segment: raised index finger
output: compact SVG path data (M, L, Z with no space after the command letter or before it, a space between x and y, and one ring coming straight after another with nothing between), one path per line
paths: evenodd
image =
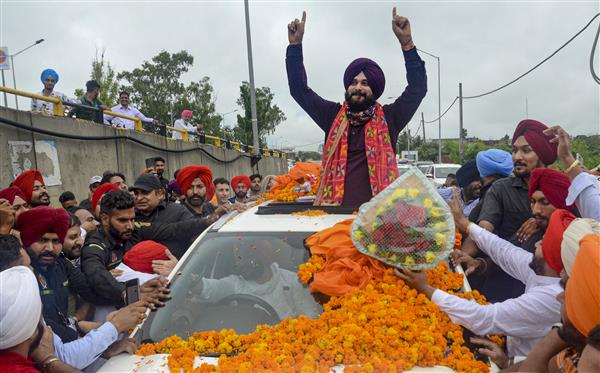
M393 7L392 13L393 17L394 18L395 18L397 14L396 7Z
M303 25L304 24L306 20L306 13L304 10L303 12L301 21Z

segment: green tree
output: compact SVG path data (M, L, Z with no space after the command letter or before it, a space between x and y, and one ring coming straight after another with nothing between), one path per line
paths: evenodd
M90 74L90 78L97 81L101 87L99 99L106 105L110 107L116 104L118 99L119 87L118 77L117 74L110 63L105 58L105 50L103 50L98 58L98 51L96 51L96 55L92 63L92 69ZM85 94L85 90L80 88L75 90L74 95L78 98Z
M256 98L257 120L259 144L262 147L266 145L266 137L274 132L277 126L286 119L285 115L281 109L275 104L273 104L274 95L268 87L256 88ZM248 144L252 145L252 127L251 116L250 93L250 87L248 82L244 81L240 87L240 96L236 102L242 109L243 115L237 114L237 124L234 128L234 132L236 139Z

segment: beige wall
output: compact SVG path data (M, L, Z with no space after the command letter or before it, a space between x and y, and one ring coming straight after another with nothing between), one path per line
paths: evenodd
M283 173L287 171L287 161L281 158L263 157L258 164L258 170L251 168L249 157L242 157L229 164L219 163L210 158L197 147L200 147L220 160L231 160L239 156L239 152L209 145L186 143L150 134L119 130L85 121L58 117L49 117L11 109L0 108L0 118L5 118L25 125L61 133L82 136L115 136L120 135L133 137L161 148L172 150L192 149L191 151L180 153L157 151L124 139L114 140L76 140L36 134L0 122L0 189L8 186L14 179L13 171L20 169L37 168L43 173L47 184L61 183L48 187L53 205L58 205L58 196L64 191L70 190L81 200L87 197L89 178L94 175L101 175L106 170L113 170L121 172L126 176L128 184L132 184L134 180L143 170L146 158L160 156L166 159L168 176L172 179L174 171L190 164L201 164L211 167L214 177L224 177L228 179L240 174L250 174L257 171L263 175Z

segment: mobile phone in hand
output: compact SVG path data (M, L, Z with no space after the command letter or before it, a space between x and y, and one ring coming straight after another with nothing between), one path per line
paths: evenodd
M126 298L125 300L127 305L134 303L139 301L139 279L135 278L136 279L127 280L129 281L125 282L126 288Z

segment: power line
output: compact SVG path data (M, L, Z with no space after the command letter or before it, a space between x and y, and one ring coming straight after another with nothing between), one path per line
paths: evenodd
M457 95L454 100L446 110L437 118L433 120L429 121L425 121L426 124L437 122L440 119L445 116L445 115L453 106L457 101L459 98Z
M590 21L578 32L565 43L547 57L530 69L516 78L509 82L493 90L478 95L470 96L463 96L463 99L472 99L482 97L496 92L516 82L530 73L536 69L550 59L570 43L589 27L592 22L600 15L598 12L596 15L592 17Z
M600 77L595 73L594 66L594 60L595 52L600 34L600 25L599 23L598 28L592 48L590 58L590 70L593 78L599 85L600 83Z

